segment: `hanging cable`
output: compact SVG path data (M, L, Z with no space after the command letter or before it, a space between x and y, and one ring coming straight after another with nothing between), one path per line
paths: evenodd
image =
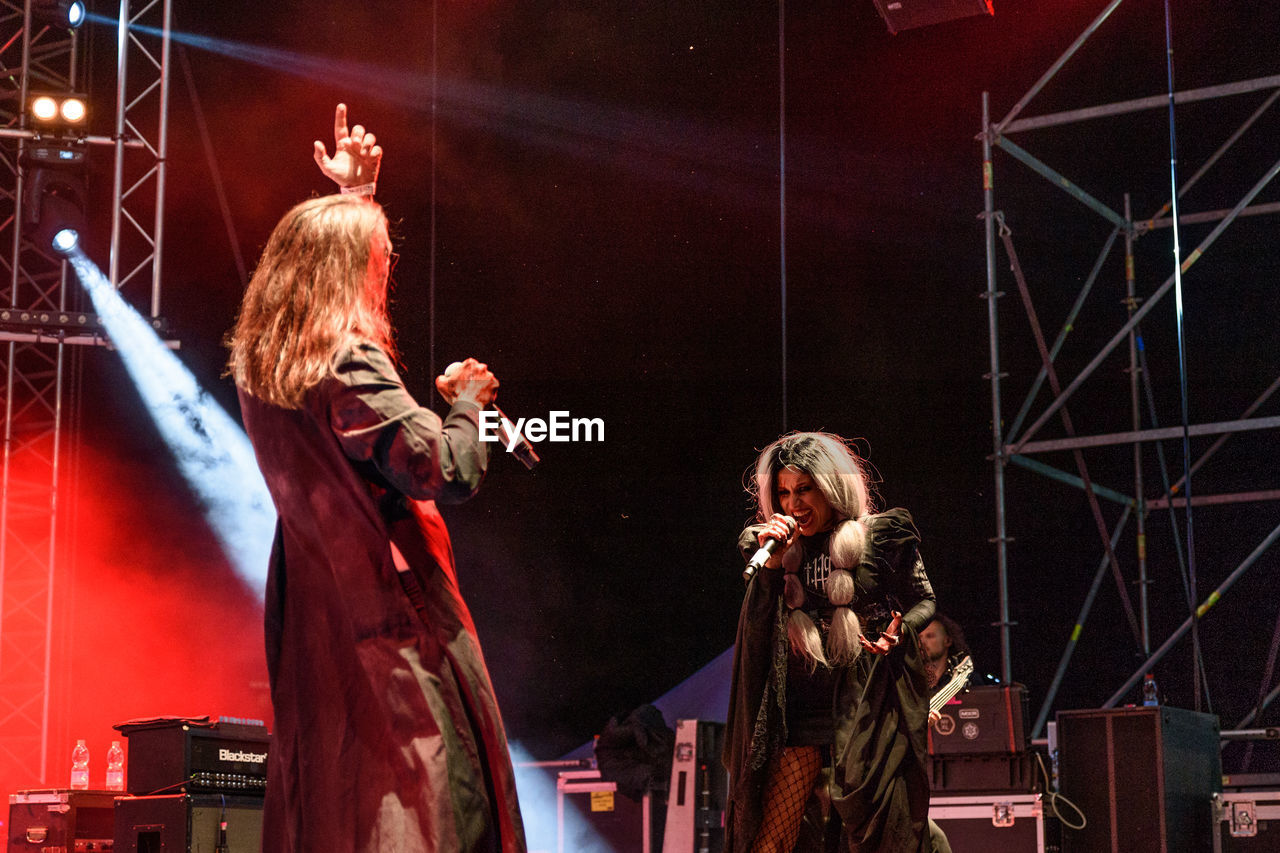
M786 206L785 153L786 149L785 118L786 91L785 48L785 0L779 0L778 37L779 73L779 186L780 222L781 369L782 433L787 432L788 416L787 389L787 325Z
M436 394L434 377L438 375L436 371L436 261L437 242L436 227L437 203L437 121L438 81L438 0L433 0L432 7L431 50L430 151L429 253L428 322L429 377L433 380L429 384L432 397Z
M1187 360L1185 340L1177 169L1177 155L1171 10L1169 0L1164 1L1167 73L1172 227L1173 244L1175 305L1182 428L1183 472L1185 503L1185 522L1188 574L1188 607L1192 620L1191 629L1195 701L1194 710L1202 711L1202 693L1208 699L1207 683L1201 677L1202 658L1196 606L1197 598L1197 576L1194 540L1192 497Z

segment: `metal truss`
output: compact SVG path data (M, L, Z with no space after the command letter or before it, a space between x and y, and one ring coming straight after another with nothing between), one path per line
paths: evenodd
M1106 708L1120 703L1157 661L1164 657L1280 537L1279 525L1207 596L1189 601L1186 620L1153 652L1150 633L1146 526L1153 510L1169 510L1178 563L1195 557L1184 553L1173 509L1187 505L1188 483L1170 477L1160 440L1219 436L1189 469L1198 472L1232 436L1280 427L1279 417L1254 417L1280 387L1278 378L1242 412L1230 412L1214 422L1172 427L1156 425L1153 390L1141 336L1141 322L1175 287L1173 274L1144 296L1139 296L1133 246L1145 236L1172 226L1172 199L1147 219L1134 219L1126 193L1122 209L1114 208L1009 138L1013 135L1059 128L1170 106L1167 94L1021 119L1023 110L1123 1L1114 0L1002 119L993 120L987 94L982 99L982 135L988 324L995 510L1002 673L1006 682L1012 679L1010 610L1006 471L1011 464L1084 491L1103 552L1055 676L1033 727L1037 736L1043 727L1093 604L1109 573L1115 583L1130 631L1145 660L1105 703ZM1005 212L996 208L993 156L997 149L1065 193L1088 215L1099 217L1112 228L1055 339L1050 341L1043 331ZM1059 377L1058 358L1094 284L1117 251L1124 257L1127 320L1069 382ZM997 282L998 242L1008 263L1042 364L1018 412L1005 430L1002 396L1004 390L997 305L1002 295ZM1129 411L1130 429L1101 435L1079 435L1070 417L1068 403L1106 359L1122 346L1128 348L1128 398L1114 408ZM1179 259L1182 274L1206 262L1206 251L1241 217L1279 213L1280 204L1258 202L1258 197L1280 171L1280 162L1245 165L1254 180L1230 208L1178 215L1180 225L1213 224L1211 231ZM1252 114L1178 189L1179 199L1221 161L1280 97L1280 75L1174 93L1178 105L1242 96L1263 98ZM1132 495L1094 483L1084 451L1120 445L1131 445ZM1192 508L1280 500L1280 488L1262 488L1190 497ZM1116 546L1132 521L1136 566L1122 570ZM1068 473L1031 456L1056 451L1070 451L1075 470ZM1144 447L1157 453L1160 481L1154 488L1146 481ZM1275 672L1269 662L1259 694L1259 710L1280 691L1265 695ZM1118 520L1109 526L1101 507L1104 502L1124 507ZM1061 422L1062 438L1038 439L1053 419ZM1052 399L1036 411L1037 399L1047 383ZM1138 600L1135 608L1127 589L1136 584ZM1240 725L1253 721L1252 713Z
M66 519L74 493L74 478L63 469L74 453L65 433L78 413L77 353L105 342L94 316L75 309L85 300L66 263L23 235L23 151L39 134L26 127L23 112L28 91L82 91L81 53L87 36L46 27L32 21L31 2L0 1L0 181L0 192L9 202L10 215L0 223L5 289L0 299L0 375L4 376L3 470L0 474L0 765L18 781L36 786L53 784L49 762L58 710L58 676L53 666L60 623L69 611L62 591L70 588L73 556ZM116 287L147 278L152 316L159 313L161 238L167 133L170 2L157 0L131 13L128 0L122 0L117 30L118 72L114 134L84 137L83 145L114 153L110 276ZM142 64L142 71L130 79L130 64Z

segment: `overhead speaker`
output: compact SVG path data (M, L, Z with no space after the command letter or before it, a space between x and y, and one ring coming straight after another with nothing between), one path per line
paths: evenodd
M874 0L876 7L886 23L890 32L894 35L901 30L921 27L952 20L979 15L994 15L992 0Z

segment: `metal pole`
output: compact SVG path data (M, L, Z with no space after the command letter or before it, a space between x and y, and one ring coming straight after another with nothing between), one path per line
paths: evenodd
M1046 722L1054 700L1063 680L1070 661L1078 644L1110 563L1110 555L1104 550L1091 585L1079 612L1071 634L1032 729L1031 737L1038 737ZM1111 541L1112 549L1116 546L1132 511L1132 505L1127 505L1115 528Z
M1114 707L1132 687L1136 685L1151 668L1164 657L1180 638L1190 631L1194 623L1203 618L1211 608L1215 606L1228 589L1237 581L1280 536L1280 526L1276 526L1254 550L1195 610L1182 624L1103 705L1104 709Z
M982 131L984 211L987 286L986 292L989 338L989 378L991 386L991 418L996 531L992 541L996 544L998 595L1002 682L1012 682L1011 640L1009 605L1004 473L1006 462L1001 415L1000 377L997 301L1000 295L996 288L995 231L992 154L992 138L995 132L990 123L989 92L982 94Z
M58 477L59 473L65 346L59 343L57 347L56 358L54 422L51 467L51 485L46 600L46 625L42 714L41 723L40 778L46 782L49 778L49 736L53 662L52 657L57 546ZM66 291L67 263L62 263L62 293Z
M1079 373L1076 377L1024 433L1013 452L1022 452L1029 441L1097 368L1120 342L1126 339L1129 332L1168 292L1174 285L1175 275L1170 275L1162 285L1149 297L1124 326ZM1197 246L1179 265L1179 272L1185 272L1203 255L1240 214L1280 171L1280 160L1277 160L1250 189L1231 211Z
M1137 511L1136 528L1140 636L1143 656L1150 655L1150 637L1145 522L1144 484L1141 443L1136 441L1132 445L1134 476L1134 493ZM1137 434L1142 428L1140 385L1140 370L1136 326L1131 326L1129 332L1129 380L1132 430ZM1130 318L1136 309L1138 302L1136 294L1131 203L1130 193L1124 195L1124 216L1129 225L1124 234L1125 255L1126 307Z
M126 122L128 32L130 11L129 0L120 0L117 36L117 85L114 157L112 226L108 277L113 287L119 288L120 248L123 222L122 207Z
M170 71L172 0L164 0L160 71L159 118L156 172L156 191L153 254L153 276L151 300L151 317L160 316L165 201L170 83Z
M1015 105L995 129L995 133L1002 133L1006 127L1022 110L1048 83L1065 64L1120 4L1123 0L1112 0L1085 30L1020 100Z

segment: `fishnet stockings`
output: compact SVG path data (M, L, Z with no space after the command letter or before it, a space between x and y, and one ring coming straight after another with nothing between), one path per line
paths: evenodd
M805 806L822 766L822 754L820 748L815 746L786 747L770 764L768 782L765 789L762 825L751 849L751 853L789 853L795 845L805 812Z

